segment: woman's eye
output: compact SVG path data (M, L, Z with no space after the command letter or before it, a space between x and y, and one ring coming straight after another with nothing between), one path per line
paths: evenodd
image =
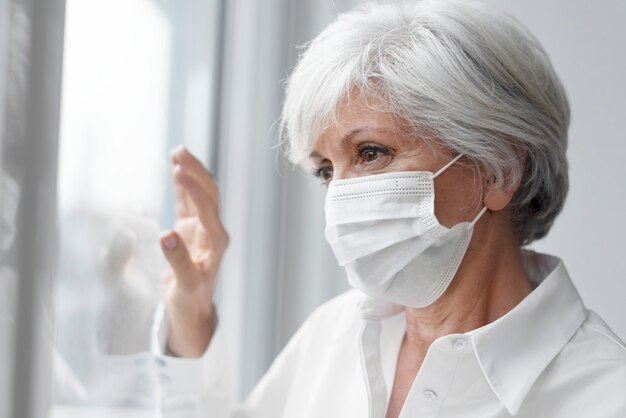
M313 170L313 175L318 178L320 178L323 182L323 184L326 184L331 181L333 176L333 172L332 167L321 167Z
M360 146L355 149L355 154L358 159L360 163L371 163L376 161L384 157L389 155L390 151L388 148L376 145L370 144L366 144Z

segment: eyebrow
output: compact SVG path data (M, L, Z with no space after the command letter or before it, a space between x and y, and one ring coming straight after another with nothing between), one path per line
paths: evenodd
M389 134L393 133L390 130L381 128L375 128L364 126L366 127L357 128L350 131L345 134L341 139L341 140L344 145L348 145L352 143L355 137L361 134L368 133ZM309 158L325 158L315 151L313 151L309 154Z

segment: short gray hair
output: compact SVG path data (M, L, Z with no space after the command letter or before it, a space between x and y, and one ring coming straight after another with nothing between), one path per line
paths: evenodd
M483 4L470 1L426 0L419 2L367 4L341 15L312 41L300 58L287 84L281 124L288 139L287 157L295 164L302 163L311 151L313 143L331 123L337 123L338 105L355 89L369 97L381 99L386 111L402 119L416 132L428 132L452 152L461 153L492 175L495 187L511 187L520 184L510 204L513 224L521 246L545 236L562 208L568 191L567 136L570 114L566 94L544 50L528 30L512 18Z

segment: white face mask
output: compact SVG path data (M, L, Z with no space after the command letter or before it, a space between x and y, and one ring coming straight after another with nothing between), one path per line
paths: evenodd
M450 284L463 258L471 238L474 225L487 209L483 208L473 221L460 223L451 228L441 225L435 217L434 208L434 179L462 156L459 155L435 174L428 172L394 172L330 182L325 202L326 222L325 235L335 254L340 265L346 268L349 283L369 296L409 307L420 308L428 306L438 299Z

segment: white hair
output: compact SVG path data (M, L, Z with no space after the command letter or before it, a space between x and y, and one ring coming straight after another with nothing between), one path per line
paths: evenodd
M495 187L519 187L510 204L512 220L521 245L545 236L562 207L568 190L568 168L566 156L569 107L565 92L545 52L534 37L516 20L483 4L470 1L426 0L418 2L367 4L340 16L315 38L301 56L287 84L282 117L283 132L288 138L287 156L295 165L304 162L315 141L330 124L337 123L337 107L354 89L383 103L384 110L404 121L414 132L424 133L453 152L463 154L492 176Z

